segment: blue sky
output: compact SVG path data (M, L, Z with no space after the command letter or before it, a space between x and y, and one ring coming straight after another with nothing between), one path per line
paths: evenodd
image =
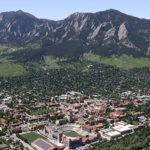
M116 9L120 11L137 17L150 19L150 0L0 0L0 12L9 11L15 11L20 9L24 11L28 12L40 18L45 18L54 20L58 20L66 18L69 15L75 12L94 12L101 11L112 8L112 9Z

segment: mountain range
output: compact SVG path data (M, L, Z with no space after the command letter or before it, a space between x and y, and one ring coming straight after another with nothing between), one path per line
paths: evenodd
M72 14L63 20L56 21L45 19L40 19L28 13L21 10L0 13L0 76L16 76L25 74L35 69L35 70L64 69L73 69L83 71L88 71L90 66L95 63L114 66L124 70L137 68L150 67L150 20L146 19L142 19L128 15L113 9L108 10L95 13L76 13Z
M127 15L116 10L111 9L105 11L94 13L75 13L63 20L57 21L48 20L44 19L39 19L32 15L21 10L17 11L7 12L0 13L0 43L18 46L24 46L28 44L39 43L41 48L48 48L49 53L53 55L64 56L76 55L80 55L86 52L92 51L92 52L102 56L108 56L116 54L118 55L125 54L136 56L150 56L150 20L142 19L135 17Z

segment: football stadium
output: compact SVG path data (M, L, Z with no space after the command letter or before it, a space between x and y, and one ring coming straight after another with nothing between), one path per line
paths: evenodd
M76 125L77 126L73 125L68 125L70 126L64 126L60 128L59 128L64 134L65 135L69 137L78 137L76 136L84 137L89 135L91 134L86 131L82 130L82 128L80 126Z

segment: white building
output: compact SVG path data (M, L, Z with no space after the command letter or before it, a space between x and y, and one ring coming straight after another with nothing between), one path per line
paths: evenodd
M100 134L103 139L105 139L109 140L117 138L122 136L120 132L116 131L113 130L109 128L110 129L104 129L99 131Z
M103 139L111 140L112 139L120 137L124 135L129 134L134 131L137 127L133 125L129 124L127 124L124 122L116 122L118 123L114 123L114 126L110 128L106 129L103 129L99 131L100 134Z

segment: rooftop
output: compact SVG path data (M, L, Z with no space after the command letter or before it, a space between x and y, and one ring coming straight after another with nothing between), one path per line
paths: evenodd
M107 135L111 137L120 136L121 136L121 133L120 132L111 130L110 132L104 133Z
M124 125L120 125L112 127L112 129L117 131L120 132L130 131L132 129L130 128L134 126L132 125L128 125L122 126Z

